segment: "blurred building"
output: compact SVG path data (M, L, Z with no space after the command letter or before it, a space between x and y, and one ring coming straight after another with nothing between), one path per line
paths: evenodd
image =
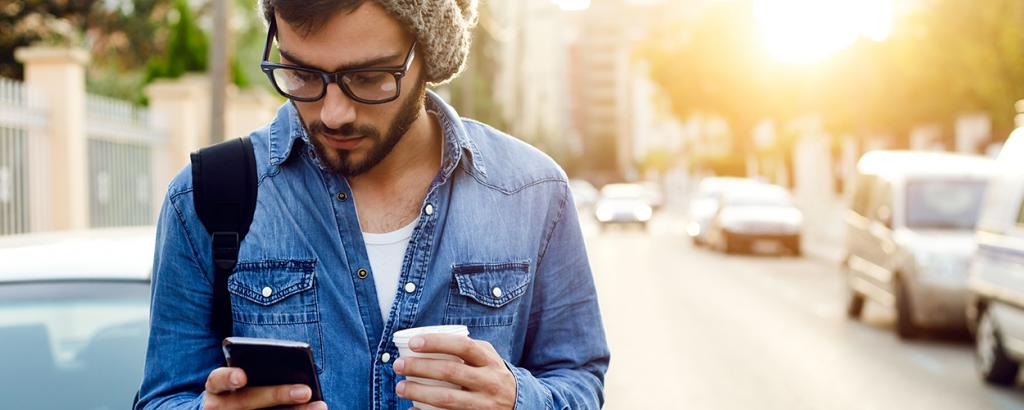
M628 7L624 0L595 0L587 10L581 12L575 25L578 35L574 37L569 50L570 93L572 97L570 107L572 126L579 132L582 142L582 170L600 180L618 179L630 165L629 132L629 54L630 44L627 33L632 25L624 14Z
M681 139L679 125L664 125L664 110L656 104L657 94L656 85L647 78L646 62L638 59L634 50L648 35L647 30L665 16L666 2L650 0L593 0L589 8L577 14L571 27L575 35L570 39L568 60L571 127L579 133L582 147L582 171L591 175L600 182L615 179L634 179L639 177L637 166L652 148L672 150L676 143L667 141Z
M667 97L649 76L649 63L644 60L636 60L631 65L631 78L629 84L631 113L628 117L630 126L628 152L631 165L652 166L663 168L678 164L674 159L680 158L687 139L687 133L682 123L672 114L670 103ZM627 175L634 172L626 171ZM652 177L645 175L648 180Z
M498 70L496 71L495 96L505 103L503 107L506 118L513 119L510 123L510 131L516 136L547 149L554 149L565 130L566 123L565 118L567 100L565 82L566 39L564 33L564 12L549 0L522 0L518 1L494 1L486 3L505 35L504 44L500 49Z
M564 11L552 0L481 2L480 19L466 72L449 87L442 89L462 115L482 120L542 149L557 160L572 174L602 182L637 177L637 166L651 149L663 147L663 140L680 139L677 130L666 130L654 100L657 93L655 84L646 77L645 63L634 58L636 46L648 34L644 31L660 16L662 0L592 0L589 8L581 11Z
M550 0L523 0L519 1L492 1L480 3L480 19L466 71L446 90L451 102L462 115L478 119L536 146L564 163L571 154L570 142L565 136L570 133L568 117L567 55L566 14Z

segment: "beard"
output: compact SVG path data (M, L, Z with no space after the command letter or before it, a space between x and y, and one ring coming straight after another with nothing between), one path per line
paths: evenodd
M357 176L370 170L386 158L400 141L422 110L425 96L425 82L419 80L411 95L400 106L386 133L382 134L378 128L370 125L344 124L341 128L334 129L326 127L322 121L316 120L308 123L303 121L318 157L324 160L326 166L333 172L345 177ZM366 153L361 159L354 158L350 150L329 148L320 139L333 137L345 137L360 136L365 138L363 146L368 146Z

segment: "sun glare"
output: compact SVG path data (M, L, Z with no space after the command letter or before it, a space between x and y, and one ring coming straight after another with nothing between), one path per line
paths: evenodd
M754 12L762 42L771 56L783 62L796 63L814 62L847 47L861 37L881 41L888 37L892 21L892 0L754 0Z
M590 5L590 0L554 0L552 1L562 9L568 11L578 11L587 9Z

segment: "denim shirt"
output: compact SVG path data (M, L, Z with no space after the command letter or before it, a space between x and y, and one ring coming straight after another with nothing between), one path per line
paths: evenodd
M426 105L443 129L444 160L426 195L403 262L395 299L388 317L381 317L373 277L347 179L329 171L319 160L293 106L286 102L269 125L250 134L256 153L259 192L253 224L240 249L238 264L229 280L234 335L297 340L310 344L325 402L333 409L406 409L413 405L395 394L398 377L391 366L399 352L391 341L394 331L412 327L447 324L467 325L472 338L491 342L516 379L516 409L599 408L603 402L603 379L610 359L587 255L565 173L548 157L532 147L476 121L462 119L438 96L429 92ZM150 338L138 408L202 408L204 384L210 372L224 363L220 342L211 327L213 265L209 237L194 211L190 168L186 168L172 180L159 218L153 274Z

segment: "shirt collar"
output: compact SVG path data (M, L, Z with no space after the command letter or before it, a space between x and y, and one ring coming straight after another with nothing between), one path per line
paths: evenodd
M433 91L428 90L426 94L425 109L435 115L441 128L444 141L444 156L445 160L442 164L442 175L447 180L457 165L462 164L468 171L476 174L482 178L486 178L486 170L480 153L470 136L464 123L455 110ZM273 166L279 166L293 155L293 151L302 147L296 147L296 142L301 140L306 149L312 149L307 132L293 104L289 101L281 106L270 128L269 145L270 152L269 163ZM467 154L463 159L463 154Z

